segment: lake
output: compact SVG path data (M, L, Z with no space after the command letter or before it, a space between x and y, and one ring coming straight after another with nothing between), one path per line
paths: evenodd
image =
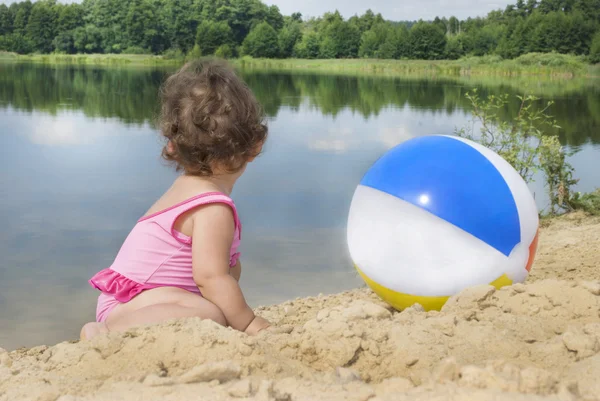
M153 122L157 112L157 91L169 68L112 68L0 63L0 134L4 144L0 149L0 290L0 347L8 349L60 342L77 338L82 324L94 319L97 294L86 282L96 272L110 265L131 227L177 175L159 158L161 143ZM264 154L251 165L232 194L241 215L244 231L242 246L242 288L251 306L277 303L291 298L337 292L363 285L354 270L346 248L345 225L353 191L368 167L387 150L411 137L430 134L450 134L470 121L470 106L464 95L469 88L478 87L484 93L517 93L527 85L545 99L557 102L549 111L559 120L561 141L573 154L569 159L581 180L575 189L589 192L600 185L600 86L597 80L588 82L523 80L422 79L274 72L246 71L242 73L269 115L270 137ZM547 207L542 182L531 184L540 208ZM517 103L503 111L508 119L519 111Z

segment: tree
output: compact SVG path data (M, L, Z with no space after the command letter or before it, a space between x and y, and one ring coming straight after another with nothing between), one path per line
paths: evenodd
M280 57L285 58L292 57L294 52L294 48L299 41L301 40L302 36L302 28L301 23L296 20L289 20L283 28L278 35L278 41L279 45Z
M360 32L357 26L341 19L342 18L334 18L329 22L325 23L320 33L321 35L321 53L326 49L328 54L330 54L332 58L352 58L357 57L361 39Z
M463 40L463 45L465 52L477 56L481 56L492 53L497 49L498 45L504 35L504 26L491 24L478 29L471 31L464 35Z
M299 12L294 12L296 13L292 13L290 17L293 21L300 22L301 24L302 20L302 14Z
M518 15L524 17L527 15L527 8L526 4L524 0L517 0L516 8L517 10Z
M369 30L364 32L361 38L361 43L358 55L362 58L371 58L375 57L380 45L380 43L375 32L373 30Z
M164 43L164 33L160 28L157 16L155 12L158 8L152 5L159 3L149 0L131 0L125 19L125 23L128 40L128 46L133 47L140 47L144 49L150 50L154 53L161 53L166 47Z
M243 53L258 58L274 58L278 56L279 50L277 33L273 27L266 22L263 22L252 29L246 38L243 43Z
M459 33L460 29L460 21L456 18L457 17L451 16L448 22L449 28L449 32L451 35L455 35Z
M30 41L28 37L19 33L14 33L8 35L4 37L2 46L6 50L18 53L19 54L26 54L30 53L34 50L33 45Z
M25 30L27 26L32 8L32 4L30 0L20 3L16 3L14 10L11 4L11 8L15 14L13 25L13 32L19 34L25 34Z
M316 32L311 31L309 32L303 33L302 38L294 47L294 56L307 59L314 59L319 57L320 53L320 41L318 36Z
M410 54L411 57L417 59L426 59L431 60L443 58L446 48L446 44L447 40L445 34L440 27L433 24L429 24L424 22L420 22L413 26L410 32L408 45Z
M277 5L271 5L273 6L269 7L268 12L266 18L266 22L267 22L277 31L281 30L283 28L284 24L284 19Z
M73 35L73 44L75 48L78 53L99 53L103 51L102 42L102 35L100 29L93 25L87 25L84 27L79 27L74 30Z
M159 12L159 23L164 29L166 40L171 48L178 49L186 53L194 46L197 36L197 28L199 17L195 17L195 9L192 0L165 0L164 6Z
M527 15L531 15L537 7L537 0L528 0L527 3L526 9L527 13Z
M446 34L447 34L449 30L448 27L448 22L445 18L443 19L438 18L440 17L436 17L434 20L433 24L437 26Z
M0 35L6 35L12 32L13 28L12 23L12 17L8 7L4 4L0 4Z
M73 31L65 31L67 32L62 32L57 35L53 41L53 45L56 51L60 53L72 54L76 53L76 49L74 44Z
M196 43L202 54L215 54L220 47L221 53L235 55L243 50L243 46L251 31L266 22L277 35L277 45L268 51L256 42L251 47L277 57L314 57L352 58L356 57L437 59L445 57L456 58L466 54L477 55L498 54L506 58L513 58L533 51L585 55L590 54L594 34L600 30L600 0L515 0L504 9L492 10L484 17L469 18L461 22L455 17L436 17L434 21L387 21L371 10L345 20L338 11L328 12L319 17L305 20L299 12L284 17L277 6L268 6L260 0L84 0L66 4L59 0L24 0L0 5L0 34L3 48L47 53L56 50L62 52L88 52L120 53L124 51L161 54L169 48L172 54L189 54ZM267 38L272 39L272 31L268 30Z
M461 57L465 54L463 43L463 35L457 35L455 36L451 36L447 41L445 53L445 57L448 59L453 60L459 59Z
M203 55L213 55L220 46L225 45L232 45L234 41L233 38L233 33L227 22L223 21L217 22L208 20L204 20L198 27L196 42L199 46Z
M57 5L57 9L56 32L65 32L73 30L78 27L83 25L84 11L83 7L77 3L71 3L73 4L63 5L61 4Z
M390 40L395 50L393 58L397 59L406 58L410 57L410 33L409 28L405 25L400 25L395 27L395 28L391 34L391 38Z
M591 45L590 56L590 61L593 63L600 63L600 30L594 37L594 38Z
M55 2L50 0L42 0L35 3L32 8L28 23L26 27L26 33L35 50L44 53L50 53L53 49L53 41L55 37L56 21L56 15L53 8Z
M390 31L394 29L387 23L379 23L372 26L372 28L362 34L358 57L376 57L381 58L381 49L384 44L389 41L392 42L393 38ZM390 53L387 49L385 53Z

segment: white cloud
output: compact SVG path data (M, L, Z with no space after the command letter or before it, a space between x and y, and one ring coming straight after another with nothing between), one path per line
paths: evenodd
M89 118L79 111L61 111L53 115L42 112L35 112L28 114L28 118L23 118L23 113L9 110L2 117L13 132L26 136L30 142L38 145L49 146L68 146L90 144L95 142L102 138L111 136L120 135L124 132L135 135L155 134L150 128L144 125L140 127L136 126L129 126L127 130L123 130L123 123L115 119L101 119Z

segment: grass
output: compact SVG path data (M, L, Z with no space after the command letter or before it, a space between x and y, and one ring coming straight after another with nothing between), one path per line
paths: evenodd
M600 64L595 66L587 64L579 57L549 53L551 54L528 54L514 60L503 60L497 56L470 57L455 61L445 60L436 61L416 60L342 59L323 59L317 60L295 59L256 59L248 57L229 60L235 67L251 72L285 72L297 74L322 74L377 77L396 77L408 79L450 79L461 84L475 85L508 86L531 94L549 96L560 95L592 86L600 87L600 79L589 78L600 78ZM50 54L18 55L14 53L0 52L0 62L25 62L62 65L76 65L81 66L138 68L145 67L174 69L185 63L186 59L182 57L128 54L94 54L64 55Z
M589 193L577 194L571 202L572 205L575 210L582 210L587 213L593 215L600 215L600 188L594 191Z
M177 65L182 64L183 60L169 59L162 56L150 55L116 54L79 54L73 55L51 54L18 55L11 53L3 53L9 55L4 58L16 61L32 62L37 63L64 64L87 65L134 66L143 66L147 65L151 66L160 65ZM0 60L4 59L0 53Z
M591 66L581 57L551 53L531 53L512 60L504 60L497 56L469 57L454 61L448 60L431 61L423 60L336 59L307 60L303 59L257 59L246 57L231 60L232 64L245 68L254 69L290 71L305 71L339 73L397 76L442 76L446 77L481 76L513 77L518 76L540 76L556 78L593 77L600 77L600 66ZM69 64L152 66L160 65L179 66L185 62L185 58L175 58L153 55L110 54L106 55L100 54L61 55L53 54L18 55L11 53L0 53L0 59L46 63Z
M469 57L454 61L450 60L429 61L425 60L386 60L364 59L335 59L319 60L285 59L280 60L243 58L234 61L244 67L265 69L322 71L335 72L366 72L370 74L395 75L444 76L450 77L469 76L499 76L503 77L526 76L541 76L561 78L588 77L600 77L600 67L587 64L582 58L573 56L550 53L546 54L533 53L525 55L513 60L504 60L497 56Z
M15 53L11 53L2 51L0 51L0 60L14 60L18 57L17 56Z

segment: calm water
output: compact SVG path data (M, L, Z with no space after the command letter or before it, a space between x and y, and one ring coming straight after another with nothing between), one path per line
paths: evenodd
M9 349L40 344L51 344L78 337L79 326L94 318L97 293L86 282L95 272L109 265L132 226L176 176L159 158L160 143L152 122L156 112L156 90L165 76L166 70L85 68L0 64L0 187L0 347ZM464 93L470 86L479 86L487 93L513 92L518 85L489 85L441 80L434 81L244 72L244 76L268 112L271 136L263 156L252 164L233 193L244 224L242 258L244 269L242 287L251 305L268 304L295 297L342 291L362 284L353 271L345 244L345 224L352 194L363 173L383 152L411 137L429 134L448 134L467 123L470 117ZM576 152L570 159L581 179L577 189L587 192L600 185L600 90L597 82L581 85L560 82L538 90L557 102L550 111L559 119L563 143ZM542 184L532 185L541 208L545 206ZM507 118L517 112L516 104L504 111ZM530 81L531 87L540 88L540 83Z

